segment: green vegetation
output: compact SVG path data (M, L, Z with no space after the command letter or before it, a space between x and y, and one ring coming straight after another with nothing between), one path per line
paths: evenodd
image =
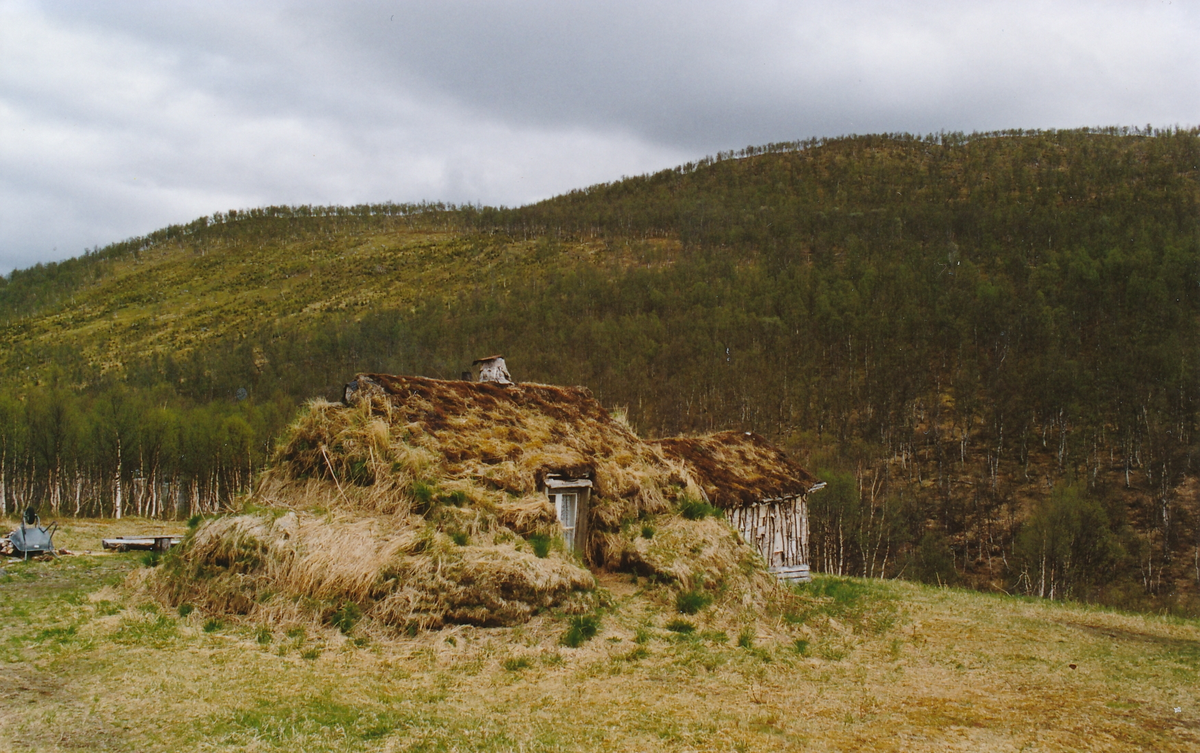
M740 630L737 641L738 648L753 649L756 635L754 628L750 626L748 626Z
M533 552L538 558L546 558L550 553L552 541L551 537L545 534L539 533L534 533L527 537Z
M644 437L731 428L754 430L791 448L829 487L811 497L812 565L839 575L894 576L1188 614L1200 614L1200 503L1193 493L1200 356L1200 131L1101 130L864 136L754 148L512 209L431 206L279 207L225 213L90 252L77 260L20 271L0 283L0 479L5 512L35 501L54 515L134 514L181 518L218 509L248 485L299 402L318 394L331 399L357 370L456 378L477 356L504 351L518 380L587 385L607 407L628 406L627 419ZM370 484L351 468L343 483Z
M570 618L568 629L561 638L562 645L573 648L578 648L598 634L601 622L599 615L587 614L585 615L575 615Z
M651 628L676 619L669 605L640 594L615 595L605 612L604 637L567 651L557 641L576 616L546 613L517 628L458 627L410 638L380 637L364 649L331 626L279 626L273 646L270 627L228 623L218 638L204 632L202 621L161 611L119 585L141 566L137 553L4 564L10 580L0 585L0 666L6 674L0 724L15 749L280 751L489 750L567 751L676 750L683 748L893 750L897 738L960 745L964 734L987 739L990 747L1058 751L1087 749L1101 739L1109 747L1176 752L1194 749L1200 628L1194 620L1132 615L1092 608L909 584L820 577L795 593L796 606L813 605L805 622L725 621L711 609L691 619L689 634ZM854 630L844 616L857 609L870 624L873 609L894 613L898 604L905 612L879 634ZM93 521L80 521L85 538L110 534ZM571 696L568 714L560 703L565 688ZM77 548L78 530L63 539Z
M717 508L704 501L690 497L684 497L681 501L679 507L680 514L685 518L689 520L698 520L708 517L722 517L722 512Z
M349 634L356 624L362 617L362 612L360 607L355 602L345 602L336 610L333 613L329 619L330 624L344 634Z
M675 604L677 612L683 614L694 615L712 603L712 596L699 589L680 592L677 596Z
M533 663L529 657L511 657L506 659L501 663L504 669L511 672L517 672L532 667Z

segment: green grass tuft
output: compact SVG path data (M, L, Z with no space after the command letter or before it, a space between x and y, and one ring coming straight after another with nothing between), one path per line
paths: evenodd
M644 646L638 646L622 657L625 661L632 662L647 658L650 656L650 651Z
M598 634L600 627L600 618L596 615L576 615L571 618L569 628L559 642L568 647L577 648L587 641L592 639Z
M754 647L754 643L756 636L756 630L751 626L745 626L739 633L737 641L737 647L745 649L750 649Z
M432 483L422 480L415 481L411 488L410 493L413 499L413 510L419 514L423 515L429 512L433 507L436 502L436 487Z
M679 593L676 598L676 610L682 614L694 615L709 605L713 600L711 596L698 589Z
M546 558L550 552L551 546L551 538L545 534L537 533L533 533L528 539L534 553L539 558Z
M702 500L691 497L684 497L679 504L679 511L682 516L689 520L700 520L706 517L722 517L722 511L719 509Z
M344 634L349 634L362 615L360 607L355 602L345 602L332 615L329 620L330 624L335 627Z
M521 670L530 668L534 663L527 657L511 657L506 659L501 663L504 669L511 672L516 672Z

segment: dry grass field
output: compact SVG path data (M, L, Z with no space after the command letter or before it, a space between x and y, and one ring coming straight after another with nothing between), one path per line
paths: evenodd
M784 750L1189 751L1200 749L1200 623L891 582L822 578L806 588L805 610L790 621L748 623L741 629L707 610L686 618L625 576L601 578L607 601L596 636L574 649L560 643L572 618L548 613L513 629L458 627L401 638L372 635L349 637L332 628L273 630L268 626L226 624L196 612L182 616L138 595L135 585L146 555L92 553L39 562L0 563L0 738L12 750L489 751L593 750L752 751ZM151 529L179 531L182 525L129 520L68 522L55 542L78 552L99 549L99 537Z

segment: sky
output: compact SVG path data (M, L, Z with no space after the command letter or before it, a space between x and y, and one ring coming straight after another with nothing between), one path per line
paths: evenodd
M651 172L744 146L854 133L972 131L1120 126L1200 126L1200 3L1139 0L1065 2L848 0L840 2L583 1L493 2L470 0L291 2L260 0L38 2L0 0L0 274L227 210L267 205L437 201L517 206L585 186Z

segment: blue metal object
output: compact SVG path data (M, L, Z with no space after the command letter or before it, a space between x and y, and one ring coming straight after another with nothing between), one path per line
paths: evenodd
M57 528L57 521L47 527L43 527L40 522L40 517L33 513L32 508L23 516L20 528L13 531L8 537L15 554L22 555L26 560L30 555L45 554L56 554L52 539L53 534Z

